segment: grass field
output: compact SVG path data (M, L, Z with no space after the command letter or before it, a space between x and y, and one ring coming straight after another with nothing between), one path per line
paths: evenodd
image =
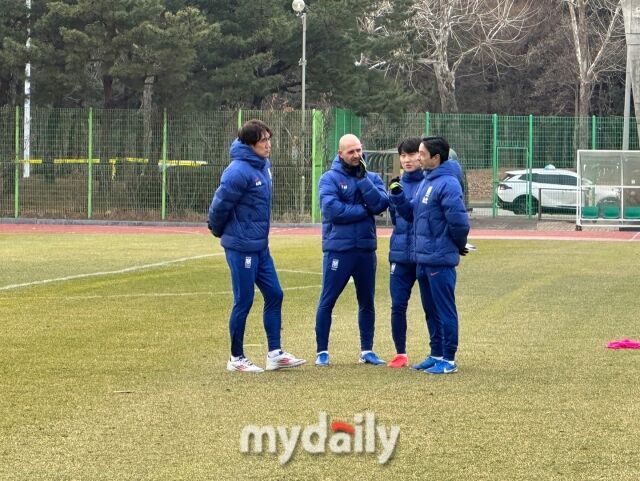
M228 269L217 240L205 235L0 234L0 480L461 480L636 480L640 471L639 351L607 351L606 341L625 337L640 338L638 280L640 253L636 243L477 240L478 251L464 259L458 271L458 301L461 320L459 374L436 377L409 370L357 365L358 345L355 298L351 284L336 306L330 346L333 367L314 368L314 316L320 288L321 252L317 237L272 237L271 247L285 292L283 346L310 362L296 370L251 375L225 372L228 349L227 323L231 300ZM286 426L317 424L321 410L333 420L353 421L355 413L374 412L380 424L400 426L401 434L393 459L381 466L373 454L311 455L299 449L283 467L275 454L240 454L239 435L246 424ZM376 351L387 360L394 354L389 325L388 239L379 240ZM265 338L261 323L262 298L258 295L249 319L245 341L247 354L257 363L264 366ZM419 362L427 352L425 325L416 294L410 305L408 343L409 358Z

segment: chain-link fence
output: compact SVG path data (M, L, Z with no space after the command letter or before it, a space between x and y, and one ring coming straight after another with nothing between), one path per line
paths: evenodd
M444 135L456 151L466 173L469 204L481 215L506 215L499 207L496 196L497 185L506 171L539 168L551 164L559 168L575 169L576 149L619 149L622 143L623 117L587 118L410 113L398 117L376 114L359 117L347 110L302 111L225 111L176 114L153 111L36 108L32 110L29 134L26 140L21 109L2 107L0 113L0 217L79 218L126 220L161 220L204 221L210 200L229 161L228 149L240 124L253 117L266 122L274 131L271 156L274 186L273 217L274 222L307 222L320 220L316 183L336 155L339 137L350 131L360 136L365 149L371 151L393 150L400 139L409 136ZM639 149L635 118L630 120L630 149ZM386 179L392 174L393 162L384 162L379 173ZM25 143L29 146L29 159L23 159ZM24 175L28 164L29 176Z
M15 179L18 165L16 161L15 119L16 109L3 106L0 110L0 217L7 217L14 216L14 198L16 186Z

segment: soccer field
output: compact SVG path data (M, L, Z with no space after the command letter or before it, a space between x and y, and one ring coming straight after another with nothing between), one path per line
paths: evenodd
M316 369L314 321L321 281L321 250L318 236L273 236L271 249L285 293L283 312L283 347L309 362L301 368L253 375L225 371L229 348L227 322L232 299L228 269L218 241L203 233L147 234L44 234L0 233L0 318L2 326L0 364L0 480L421 480L636 480L640 471L640 405L638 398L640 351L614 351L604 348L608 340L640 337L639 255L638 242L515 240L477 240L478 251L464 258L458 271L457 299L460 316L459 373L438 377L407 369L399 370L357 364L359 347L354 288L350 284L336 306L330 344L333 366ZM319 415L353 424L357 414L374 413L378 425L401 428L394 455L386 464L379 464L380 442L375 453L331 453L309 454L299 444L288 463L280 465L281 443L277 453L240 453L240 434L246 425L305 428L319 423ZM390 330L388 238L381 238L378 251L376 352L387 361L394 353ZM413 362L427 355L427 332L416 289L409 308L408 355ZM262 300L257 294L245 335L246 355L263 367L266 344L261 318Z

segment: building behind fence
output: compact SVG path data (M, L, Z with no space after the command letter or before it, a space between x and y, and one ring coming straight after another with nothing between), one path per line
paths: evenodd
M589 118L410 113L397 118L376 114L359 117L344 109L308 112L303 126L301 111L228 111L183 113L157 112L150 117L131 110L68 109L32 108L29 138L25 139L20 108L0 108L0 217L70 219L204 221L209 203L229 158L228 148L242 122L251 118L263 119L274 131L271 156L274 183L273 218L275 222L307 223L320 221L317 190L318 181L336 153L340 135L351 132L361 137L366 150L392 150L402 137L425 134L444 134L458 154L467 174L469 205L485 207L486 215L500 215L493 190L503 172L509 169L537 168L552 164L559 168L575 169L577 149L619 149L622 145L623 117L593 117ZM639 149L635 119L631 119L630 150ZM385 181L392 175L391 166L385 165L380 173ZM24 144L28 139L30 158L23 159ZM30 176L23 177L26 163Z

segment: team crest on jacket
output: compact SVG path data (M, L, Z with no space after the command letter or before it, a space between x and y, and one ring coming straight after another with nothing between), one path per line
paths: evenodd
M340 182L339 185L340 189L344 191L346 191L348 189L348 185L346 183L342 182Z
M421 202L424 204L427 204L430 196L433 189L433 186L429 186Z
M259 177L254 177L255 186L261 186L262 184L262 182Z

